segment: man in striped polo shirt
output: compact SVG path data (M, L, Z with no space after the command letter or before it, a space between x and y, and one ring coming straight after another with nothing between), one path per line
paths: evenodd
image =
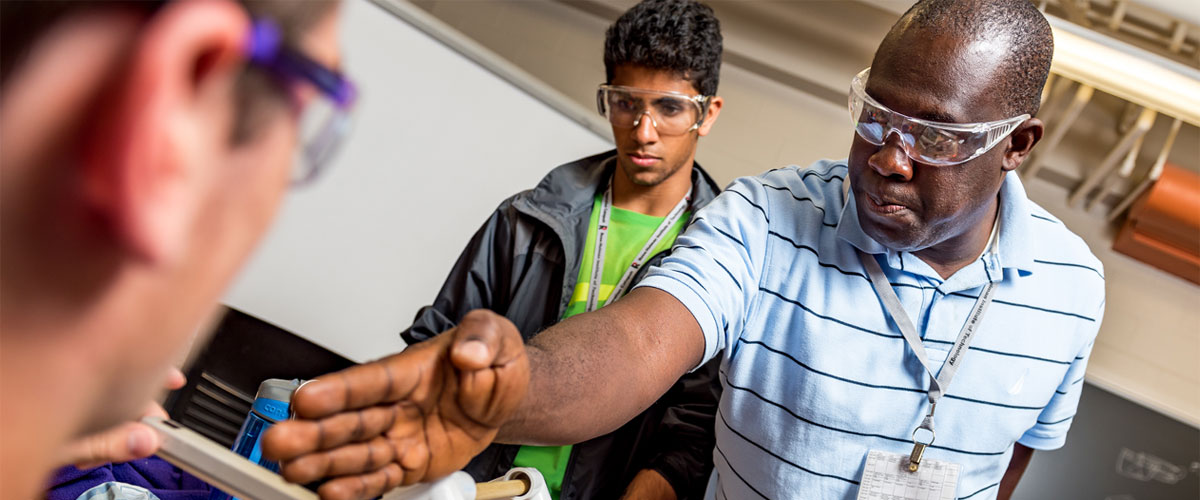
M1042 15L1025 0L919 2L896 23L876 52L873 66L855 77L848 94L855 136L848 160L785 168L736 181L701 212L677 242L672 254L626 297L608 307L564 321L522 346L511 323L484 312L468 315L457 329L416 350L329 377L296 395L296 406L306 419L278 426L268 438L268 450L287 461L284 473L302 477L325 459L340 457L339 474L359 473L366 483L402 471L408 481L447 473L485 441L573 443L615 427L655 399L680 374L723 352L721 378L724 388L716 421L717 498L879 498L888 481L910 474L947 473L949 488L936 498L1008 498L1034 450L1062 447L1078 402L1085 365L1103 313L1104 286L1102 266L1079 237L1027 198L1015 171L1042 136L1043 124L1035 116L1053 50L1051 30ZM338 445L372 439L389 444L390 465L379 468L385 453ZM427 409L420 418L369 418L395 406ZM414 375L435 370L441 377L435 386ZM298 445L320 427L326 438Z

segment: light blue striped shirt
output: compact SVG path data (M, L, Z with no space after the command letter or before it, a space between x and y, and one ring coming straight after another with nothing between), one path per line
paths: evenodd
M922 337L932 366L941 367L981 288L990 279L999 280L994 299L937 414L937 438L924 457L962 464L958 498L993 499L1016 442L1041 451L1061 447L1077 407L1087 360L1103 314L1104 285L1102 265L1064 224L1028 199L1016 174L1009 174L1001 189L998 253L987 254L945 280L913 254L887 249L862 232L852 198L848 204L842 190L847 171L845 161L821 161L807 168L789 167L738 180L699 213L692 225L677 240L672 254L639 284L670 292L690 310L703 330L706 361L722 351L721 381L724 389L715 426L719 499L771 498L854 499L868 450L875 449L906 455L912 450L911 434L927 410L928 377L873 290L854 248L875 254Z

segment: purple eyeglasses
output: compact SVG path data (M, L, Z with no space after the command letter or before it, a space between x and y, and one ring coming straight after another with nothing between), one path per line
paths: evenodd
M301 114L299 125L302 157L293 172L292 181L294 185L305 184L316 178L332 158L349 130L351 112L357 97L356 86L338 72L326 67L307 56L284 45L278 25L267 19L257 19L252 24L245 51L249 62L270 71L274 76L288 83L304 82L313 85L320 93L323 98L308 103Z

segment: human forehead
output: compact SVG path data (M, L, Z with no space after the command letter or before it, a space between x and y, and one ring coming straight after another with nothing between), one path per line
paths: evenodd
M999 45L985 41L967 43L949 36L904 40L885 52L882 47L874 62L865 86L866 92L883 105L908 116L941 122L970 123L1004 119L1003 99L1004 53L998 50Z
M609 84L639 89L666 92L673 92L692 96L700 93L695 87L679 73L670 70L654 69L641 66L623 65L618 67L614 70L613 79Z

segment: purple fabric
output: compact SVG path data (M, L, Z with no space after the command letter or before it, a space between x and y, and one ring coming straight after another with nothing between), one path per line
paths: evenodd
M53 476L47 494L48 500L75 500L84 492L103 483L115 481L139 486L151 491L162 500L207 500L213 487L156 456L146 458L124 463L110 464L91 469L82 470L69 466L57 470Z

